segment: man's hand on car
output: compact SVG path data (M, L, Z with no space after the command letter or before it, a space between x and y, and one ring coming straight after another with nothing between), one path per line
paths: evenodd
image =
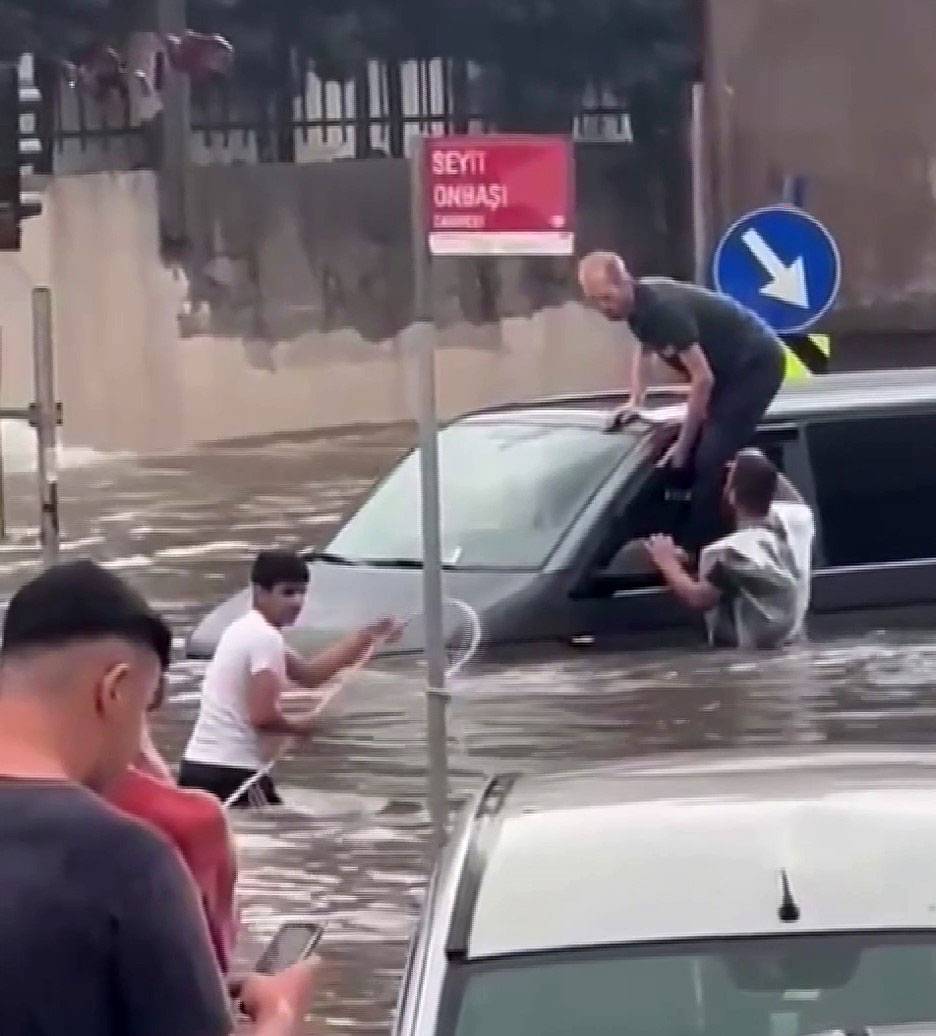
M687 466L690 450L677 439L666 451L656 466L659 468L664 468L668 467L674 470L682 470Z
M676 568L683 569L689 564L689 558L686 552L674 542L671 536L663 534L653 534L645 542L649 556L658 569L662 572Z
M612 411L608 418L605 427L606 431L611 432L619 429L630 420L639 414L639 408L630 403L626 403Z
M384 643L393 644L399 640L403 631L403 623L394 618L387 617L380 620L367 627L365 632L369 634L375 641L383 641Z

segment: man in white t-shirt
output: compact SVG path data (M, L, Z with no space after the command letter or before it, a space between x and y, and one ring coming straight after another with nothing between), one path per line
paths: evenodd
M771 649L800 637L809 605L812 549L816 528L811 510L793 486L759 450L747 449L738 454L730 466L725 486L725 503L735 519L735 531L701 550L697 578L687 570L687 558L668 536L654 536L647 542L651 558L678 599L694 610L705 612L710 642L717 646Z
M314 728L321 705L297 717L286 716L281 707L281 694L291 684L312 689L322 686L343 670L361 661L379 640L392 639L400 627L389 618L352 634L311 659L303 659L287 647L281 630L297 620L305 598L309 577L307 565L294 552L268 551L257 556L251 572L252 606L249 612L230 625L222 636L204 677L200 711L181 764L179 785L200 788L226 801L244 787L270 761L270 738L307 737ZM268 773L257 780L251 798L257 800L257 789L269 805L282 802ZM247 805L246 790L234 804Z

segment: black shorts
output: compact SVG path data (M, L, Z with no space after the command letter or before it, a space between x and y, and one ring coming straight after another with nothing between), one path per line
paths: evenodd
M182 787L200 789L210 793L224 803L241 788L257 772L251 769L202 763L183 760L181 764L178 783ZM270 775L264 773L249 790L243 793L232 803L233 807L243 808L260 804L261 794L265 805L282 805L282 800Z

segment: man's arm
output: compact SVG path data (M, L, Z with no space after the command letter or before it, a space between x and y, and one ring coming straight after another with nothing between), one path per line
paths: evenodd
M706 416L714 384L714 376L705 354L698 343L694 343L689 347L680 351L679 356L689 376L690 386L687 401L687 411L676 441L667 456L667 460L676 468L685 467Z
M341 671L362 661L374 647L377 637L369 628L350 634L323 651L309 658L304 658L291 652L286 655L287 675L292 682L307 689L315 689L329 682Z
M316 689L334 679L341 671L362 664L381 641L391 642L400 635L402 626L394 619L384 618L375 623L347 636L325 650L307 659L291 652L287 653L287 675L292 682L308 689Z
M642 343L636 343L632 357L629 384L628 388L629 392L628 407L632 409L638 409L643 406L646 393L646 374L648 358Z
M241 1001L244 1010L255 1024L248 1032L248 1036L296 1036L302 1027L303 1016L308 1007L313 995L319 964L318 958L300 962L274 976L253 974L242 984Z
M717 605L721 597L721 591L706 579L693 577L684 567L684 556L670 537L662 535L651 536L647 543L647 548L651 558L667 584L679 601L692 610L697 611L709 611Z
M627 401L612 412L607 427L607 431L613 431L618 429L626 419L642 406L646 395L646 375L648 360L648 356L642 344L637 342L632 356L628 383L625 390L627 394Z
M307 689L317 689L328 683L344 670L363 663L380 640L391 641L400 634L400 625L393 619L384 619L344 638L331 647L307 660L288 650L286 656L286 673L290 681ZM302 737L308 736L316 726L320 714L328 704L328 700L319 701L311 710L297 717L288 717L281 709L282 684L278 675L270 670L262 670L251 676L247 692L249 717L252 725L261 733Z
M278 674L268 670L263 670L250 676L247 692L248 715L252 726L259 732L266 734L305 737L313 730L322 704L317 704L312 710L296 717L289 717L284 714L281 707L282 682Z

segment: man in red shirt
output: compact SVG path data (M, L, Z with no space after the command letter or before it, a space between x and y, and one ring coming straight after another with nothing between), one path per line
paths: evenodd
M232 837L223 808L212 795L198 790L182 789L154 771L148 756L143 755L107 793L108 800L124 813L150 824L170 840L180 853L197 886L220 969L227 973L237 933L236 886L236 858Z
M236 902L236 852L225 812L215 797L195 789L182 789L176 785L172 772L154 744L147 724L143 729L140 750L136 760L123 777L107 789L106 798L116 807L133 818L147 822L170 840L182 857L197 887L220 969L227 974L237 934L238 922ZM159 693L150 706L151 711L160 707L164 696L164 683L160 683Z

